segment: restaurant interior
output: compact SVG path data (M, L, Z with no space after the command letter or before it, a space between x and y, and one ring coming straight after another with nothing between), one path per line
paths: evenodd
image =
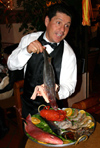
M77 108L80 109L85 110L91 114L95 118L96 122L100 123L100 0L89 0L91 3L91 10L88 6L90 18L89 24L83 25L83 9L82 4L83 0L64 0L73 7L74 14L74 18L69 32L67 37L65 38L73 49L76 55L77 61L77 70L78 68L77 77L77 83L75 91L70 97L63 100L63 107ZM21 38L25 35L32 32L40 30L44 30L45 28L41 22L42 17L41 16L41 11L35 11L38 10L42 10L42 6L46 3L46 7L52 2L54 3L61 0L51 0L53 1L45 0L37 0L38 7L35 8L35 1L33 0L34 5L30 4L30 0L26 0L26 8L23 7L24 0L0 0L0 65L5 63L3 55L3 51L5 47L15 44L20 42ZM24 133L20 111L22 107L20 98L23 92L22 90L24 84L24 80L22 80L14 83L14 92L11 97L4 100L0 100L0 107L4 110L5 123L8 127L8 131L0 140L0 148L29 148L32 146L26 146L28 138ZM32 11L28 11L29 7L36 13L32 13ZM36 19L40 21L33 21ZM40 146L34 147L36 148ZM32 19L32 24L31 22ZM45 147L40 147L43 148Z

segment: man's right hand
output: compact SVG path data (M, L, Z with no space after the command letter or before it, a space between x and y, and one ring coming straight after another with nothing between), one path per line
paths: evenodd
M37 54L41 52L42 53L45 48L46 47L42 46L42 44L37 40L36 40L32 42L27 46L27 50L29 53L33 53L31 52L36 53L37 53Z

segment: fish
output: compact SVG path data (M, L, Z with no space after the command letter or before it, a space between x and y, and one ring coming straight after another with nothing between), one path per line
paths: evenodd
M63 141L61 139L54 135L46 132L39 128L34 124L32 123L31 119L31 115L29 114L26 119L25 118L26 124L24 121L25 130L29 135L39 141L50 144L58 145L62 145L63 143Z
M51 58L49 54L47 53L46 49L43 50L44 60L43 75L44 89L47 95L50 102L51 107L55 110L59 109L58 108L58 106L56 100L55 84L55 75L53 67L51 63Z
M42 117L42 118L49 126L55 134L60 135L61 135L61 129L52 121L47 120L47 119Z

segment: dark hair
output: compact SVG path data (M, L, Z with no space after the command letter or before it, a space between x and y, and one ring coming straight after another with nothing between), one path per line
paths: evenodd
M18 46L18 43L11 45L6 47L5 49L4 47L4 53L7 53L5 54L10 55L14 49L15 50Z
M50 6L49 6L47 11L46 16L48 16L51 21L51 18L55 16L57 12L65 13L67 15L71 17L72 20L72 14L71 7L68 5L64 3L57 3L55 4L54 4Z

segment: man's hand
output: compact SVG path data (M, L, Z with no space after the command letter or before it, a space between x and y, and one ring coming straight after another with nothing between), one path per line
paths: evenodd
M49 99L45 91L44 84L41 85L37 86L36 86L34 91L31 97L31 99L35 100L37 96L42 96L47 103L49 103ZM58 85L56 84L55 84L55 89L56 93L58 89Z
M31 52L36 53L38 54L40 51L42 53L45 48L46 47L42 46L42 44L37 40L36 40L32 42L27 46L27 50L29 53L33 53Z
M44 88L44 84L40 85L42 86L36 86L34 91L31 97L31 99L35 100L36 98L36 96L42 96L47 103L49 103L49 101L48 97L45 92Z

